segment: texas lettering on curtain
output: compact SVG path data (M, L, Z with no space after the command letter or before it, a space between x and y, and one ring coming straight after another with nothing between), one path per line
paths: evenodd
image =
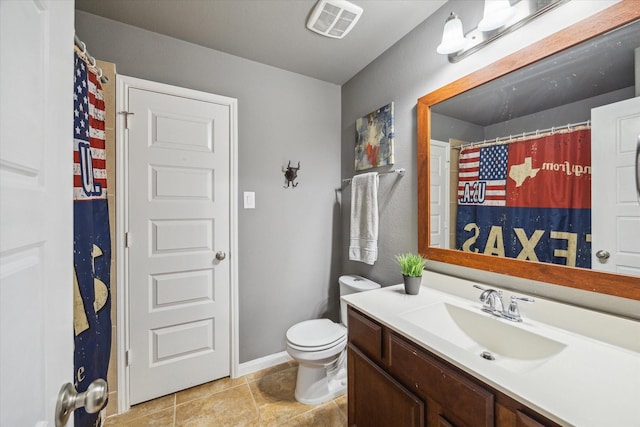
M587 268L591 268L591 143L589 129L582 129L517 142L463 147L460 151L457 217L456 226L456 248L460 250L498 256Z
M95 73L89 69L85 61L76 54L74 73L74 181L73 185L74 203L74 314L75 349L74 356L75 386L79 393L85 391L91 382L98 378L106 379L111 345L111 328L110 309L111 305L110 282L111 248L107 199L105 128L105 106L100 83ZM82 408L74 411L75 427L96 426L100 424L99 414L89 414Z

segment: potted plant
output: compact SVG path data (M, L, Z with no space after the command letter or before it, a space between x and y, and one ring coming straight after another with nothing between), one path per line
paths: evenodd
M417 295L420 289L421 279L426 260L419 254L408 253L406 254L401 254L396 256L396 259L400 265L404 280L405 292L410 295Z

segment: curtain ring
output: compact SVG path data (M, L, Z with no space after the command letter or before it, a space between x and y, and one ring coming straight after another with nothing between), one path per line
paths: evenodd
M82 41L80 41L81 47L82 52L80 52L84 55L88 54L87 53L86 44Z
M101 68L97 68L98 74L97 72L97 76L98 80L101 80L103 76L103 73Z
M88 59L91 66L95 68L96 66L96 61L94 57L89 56Z
M553 135L555 130L555 129L552 125L551 131L551 135Z

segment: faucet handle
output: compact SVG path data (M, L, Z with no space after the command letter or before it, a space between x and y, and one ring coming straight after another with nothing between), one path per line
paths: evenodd
M517 302L519 301L529 303L536 302L533 298L517 296L513 294L510 298L510 303L507 311L505 317L513 321L521 322L522 318L520 314Z
M520 301L530 303L536 302L535 301L533 298L517 296L518 295L513 295L509 298L512 302L516 301Z

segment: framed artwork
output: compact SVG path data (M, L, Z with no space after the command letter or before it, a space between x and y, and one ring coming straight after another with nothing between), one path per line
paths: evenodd
M392 102L363 117L356 120L356 126L357 138L355 148L355 171L363 170L376 167L394 164L394 103Z

